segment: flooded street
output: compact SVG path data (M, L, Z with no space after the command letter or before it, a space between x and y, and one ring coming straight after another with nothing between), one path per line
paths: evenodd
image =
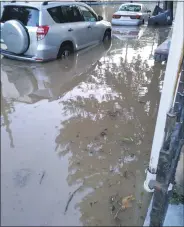
M149 198L143 188L143 184L145 177L145 170L148 165L152 141L162 85L166 65L154 62L153 56L155 48L164 41L170 31L170 27L160 28L149 27L145 25L138 27L114 27L112 43L108 45L103 44L85 49L77 53L66 62L59 60L42 64L15 61L1 58L1 184L2 207L1 214L2 225L82 225L87 226L104 225L142 225L147 208ZM112 6L104 10L98 8L104 18L109 20L115 10ZM132 195L135 199L125 209L121 209L122 198Z

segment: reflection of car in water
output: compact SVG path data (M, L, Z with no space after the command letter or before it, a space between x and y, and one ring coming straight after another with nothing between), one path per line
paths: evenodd
M89 71L94 69L98 63L98 62L108 51L110 49L111 43L107 45L98 45L94 47L90 47L76 53L67 60L60 60L52 62L45 64L35 64L33 63L28 65L24 63L19 64L19 62L6 59L1 59L2 71L3 71L2 76L3 77L2 82L3 95L5 96L8 92L7 90L11 87L16 91L6 98L16 99L22 102L33 103L39 100L44 99L54 100L60 97L61 93L65 92L73 87L77 83L84 79L86 75Z
M127 26L113 26L112 29L112 36L117 38L121 40L130 39L139 39L144 33L146 29L146 27L144 26L140 27L134 26L129 27Z

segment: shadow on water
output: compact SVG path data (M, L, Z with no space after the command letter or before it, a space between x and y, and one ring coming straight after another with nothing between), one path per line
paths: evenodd
M2 158L6 161L13 157L12 171L21 168L25 171L15 174L14 180L21 189L16 189L11 182L11 174L6 165L2 165L3 198L2 203L3 223L11 225L10 216L15 224L37 224L70 225L74 224L91 225L142 225L148 199L143 191L144 171L148 164L149 157L162 84L165 64L154 63L153 56L154 50L162 39L168 35L169 29L149 28L143 26L139 28L113 28L113 36L112 43L107 47L100 45L83 50L75 54L68 62L56 61L45 64L31 64L2 59L2 77L1 122L3 142L2 147ZM124 211L119 213L115 219L119 204L112 205L112 198L121 198L132 194L136 198L131 207ZM76 193L68 207L66 215L62 214L68 199L68 192L74 191L81 184L81 189ZM42 173L42 168L46 172L42 185L35 186L36 172ZM19 207L17 197L22 201L26 213L23 217L20 210L12 211L10 207L15 206ZM33 192L37 194L38 206L35 200ZM11 194L14 189L18 195ZM24 184L20 183L22 178L24 179ZM30 218L35 214L35 219ZM10 189L6 188L7 184Z

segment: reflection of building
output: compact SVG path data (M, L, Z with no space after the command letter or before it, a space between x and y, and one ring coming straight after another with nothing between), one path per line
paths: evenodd
M10 146L13 147L14 147L12 132L10 126L10 122L9 117L8 115L13 111L14 111L13 103L10 98L9 100L4 97L15 95L16 97L18 93L18 92L13 85L8 82L6 73L1 70L1 126L5 126L7 132L10 140Z
M11 112L12 109L11 104L7 103L3 96L1 98L1 117L2 115L1 120L1 126L5 126L6 130L6 131L8 134L10 141L10 146L13 147L14 147L14 145L12 133L10 126L10 121L8 116Z
M21 102L30 103L31 99L27 96L34 90L33 84L30 77L29 76L31 75L26 75L26 74L22 77L19 76L19 72L17 76L16 73L16 69L13 74L11 69L9 73L8 69L6 72L5 68L2 66L4 69L1 70L2 74L1 73L2 89L2 95L8 100L15 99L13 100L18 100Z

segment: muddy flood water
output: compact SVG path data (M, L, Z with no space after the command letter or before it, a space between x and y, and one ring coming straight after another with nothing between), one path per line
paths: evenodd
M1 58L1 221L2 225L53 225L100 225L142 225L148 204L149 198L143 188L145 173L148 163L161 91L166 65L154 62L153 58L154 50L168 35L170 27L155 28L145 25L138 27L120 27L113 28L112 44L104 46L103 44L85 49L77 53L65 63L59 60L42 64L36 64L5 59ZM114 10L113 6L96 8L107 20L111 17Z

